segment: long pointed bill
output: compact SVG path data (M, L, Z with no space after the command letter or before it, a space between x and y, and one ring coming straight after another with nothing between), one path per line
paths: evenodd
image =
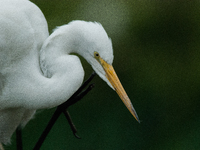
M106 73L106 76L109 81L113 87L114 88L121 99L130 112L138 122L140 122L139 118L129 98L126 93L117 76L112 65L110 65L103 60L104 59L99 58L99 60Z

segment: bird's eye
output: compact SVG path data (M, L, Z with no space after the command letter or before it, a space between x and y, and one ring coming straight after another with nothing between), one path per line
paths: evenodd
M100 56L98 52L94 52L94 56L95 58L99 58L99 56Z

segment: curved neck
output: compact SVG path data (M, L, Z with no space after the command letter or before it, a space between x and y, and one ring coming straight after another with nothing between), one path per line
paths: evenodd
M31 109L37 109L54 107L64 102L81 86L84 76L84 72L80 61L77 57L72 55L67 55L72 52L82 53L75 47L80 47L75 42L75 37L74 39L69 35L64 35L71 32L63 32L63 30L58 29L46 39L41 49L40 54L40 65L37 64L30 61L33 57L36 58L36 55L33 54L26 58L26 60L22 62L22 65L18 65L22 71L17 72L18 74L11 76L10 81L14 81L14 85L10 85L11 93L9 98L13 100L13 103L8 103L7 108L11 104L15 103L16 107L20 106ZM16 81L16 76L22 79ZM39 70L41 69L44 75L44 77ZM66 26L65 28L67 31L68 29ZM24 78L20 77L24 76Z
M71 30L70 26L68 25L64 25L55 30L45 41L41 49L40 54L40 63L41 69L44 74L46 77L50 77L55 73L53 68L52 70L52 66L56 66L58 62L57 61L59 58L67 55L71 53L77 53L81 55L80 48L80 42L76 40L81 38L79 37L82 37L78 34L77 34L78 32ZM75 38L78 37L80 38Z

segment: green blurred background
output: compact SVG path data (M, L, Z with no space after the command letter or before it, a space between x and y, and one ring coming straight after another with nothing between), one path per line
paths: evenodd
M78 150L82 149L87 150L180 150L189 150L200 149L200 59L200 1L166 0L163 1L137 0L79 0L75 1L63 0L56 1L50 0L32 0L43 12L48 22L50 34L55 27L68 23L73 20L97 21L103 25L108 34L112 38L115 59L113 65L141 120L140 124L133 118L116 93L108 87L106 83L96 76L92 82L95 83L95 88L81 101L68 109L78 130L78 134L83 139L79 140L74 137L63 114L56 123L46 140L41 149L44 150ZM23 131L23 142L25 150L31 150L48 122L55 109L39 111L33 120L29 122ZM86 74L86 78L90 76L92 70L89 64L82 58L81 58ZM5 147L7 150L11 149L15 150L15 136L12 137L13 145Z

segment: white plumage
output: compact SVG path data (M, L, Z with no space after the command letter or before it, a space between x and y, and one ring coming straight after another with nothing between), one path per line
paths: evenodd
M31 119L37 109L49 108L57 106L67 100L82 84L84 73L82 66L78 57L74 55L70 55L70 53L77 53L85 58L99 76L111 87L115 89L133 115L138 120L137 114L132 106L128 97L124 92L119 81L114 81L117 80L116 74L113 74L113 69L111 65L113 61L113 55L112 44L101 24L93 22L77 21L73 21L66 25L59 27L49 36L47 24L46 20L39 8L31 2L27 0L0 0L1 9L0 10L0 143L9 143L12 135L18 126L25 126L27 122Z

